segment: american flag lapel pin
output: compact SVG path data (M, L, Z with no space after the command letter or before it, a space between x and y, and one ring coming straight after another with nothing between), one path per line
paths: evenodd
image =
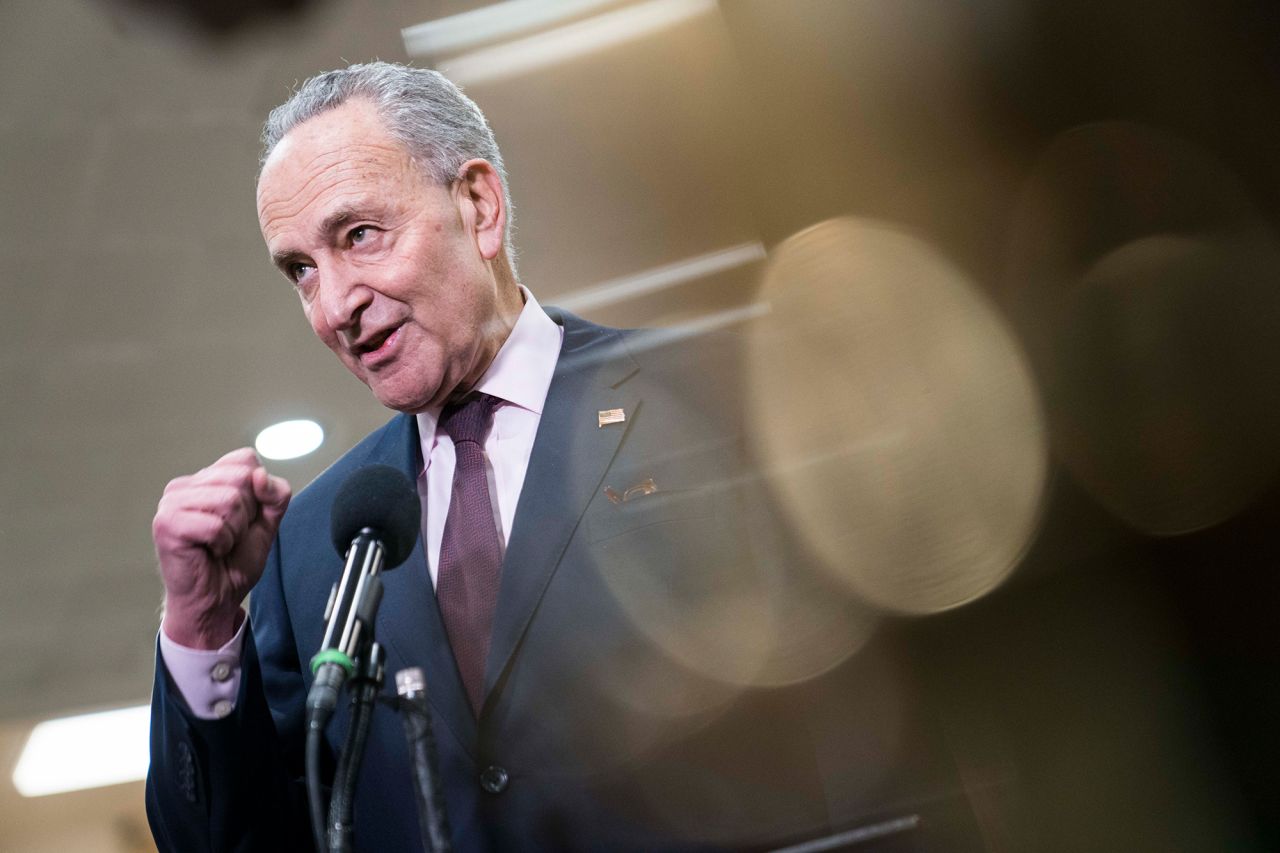
M598 411L598 427L602 428L608 425L624 423L626 419L626 415L624 409L620 408L604 410Z

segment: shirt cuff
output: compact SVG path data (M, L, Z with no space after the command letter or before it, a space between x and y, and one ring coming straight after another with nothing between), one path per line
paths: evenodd
M172 681L195 717L202 719L222 719L234 710L241 674L241 662L245 631L248 619L242 617L236 634L221 648L214 650L195 649L178 644L167 636L162 625L159 635L160 654Z

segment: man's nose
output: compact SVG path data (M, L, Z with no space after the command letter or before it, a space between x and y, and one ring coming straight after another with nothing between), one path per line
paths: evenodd
M322 273L320 292L321 308L328 326L336 331L347 332L357 328L362 311L371 303L372 291L349 266L338 263Z

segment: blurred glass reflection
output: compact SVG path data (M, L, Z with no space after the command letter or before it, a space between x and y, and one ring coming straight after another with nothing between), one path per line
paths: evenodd
M992 590L1011 573L1036 530L1047 471L1046 435L1036 392L1024 356L998 315L961 272L921 239L870 220L833 219L794 235L777 248L766 273L761 296L774 308L768 320L752 325L748 351L748 381L756 443L788 519L828 573L863 600L890 611L923 615L964 604Z
M825 578L796 563L779 529L770 492L755 473L739 471L739 437L731 432L722 439L684 444L681 436L663 432L665 445L635 454L636 471L611 470L609 483L654 483L656 495L609 507L586 520L606 571L600 575L612 600L649 648L636 658L644 668L634 672L624 658L593 679L621 706L649 718L699 717L723 705L742 688L790 684L817 676L851 656L873 632L878 616ZM718 336L718 330L691 324L674 331L676 338ZM726 411L717 400L703 400L709 414ZM726 372L702 362L696 368L716 377ZM650 662L655 654L667 663L655 669ZM661 411L656 401L647 401L653 414ZM651 524L633 527L647 518Z
M1280 353L1272 343L1280 321L1280 296L1273 279L1280 260L1280 244L1250 204L1243 184L1209 154L1167 133L1132 123L1110 122L1077 127L1060 136L1047 149L1025 187L1011 244L1006 296L1019 319L1046 390L1056 452L1072 475L1112 514L1145 533L1173 536L1216 524L1239 512L1271 481L1280 462L1280 448L1271 438L1280 426L1280 386L1272 380L1280 366Z

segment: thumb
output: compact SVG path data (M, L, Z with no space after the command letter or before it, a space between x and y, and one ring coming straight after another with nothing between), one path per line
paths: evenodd
M263 519L274 528L283 516L291 498L291 486L284 478L271 475L262 467L254 470L252 479L254 494L260 504Z

